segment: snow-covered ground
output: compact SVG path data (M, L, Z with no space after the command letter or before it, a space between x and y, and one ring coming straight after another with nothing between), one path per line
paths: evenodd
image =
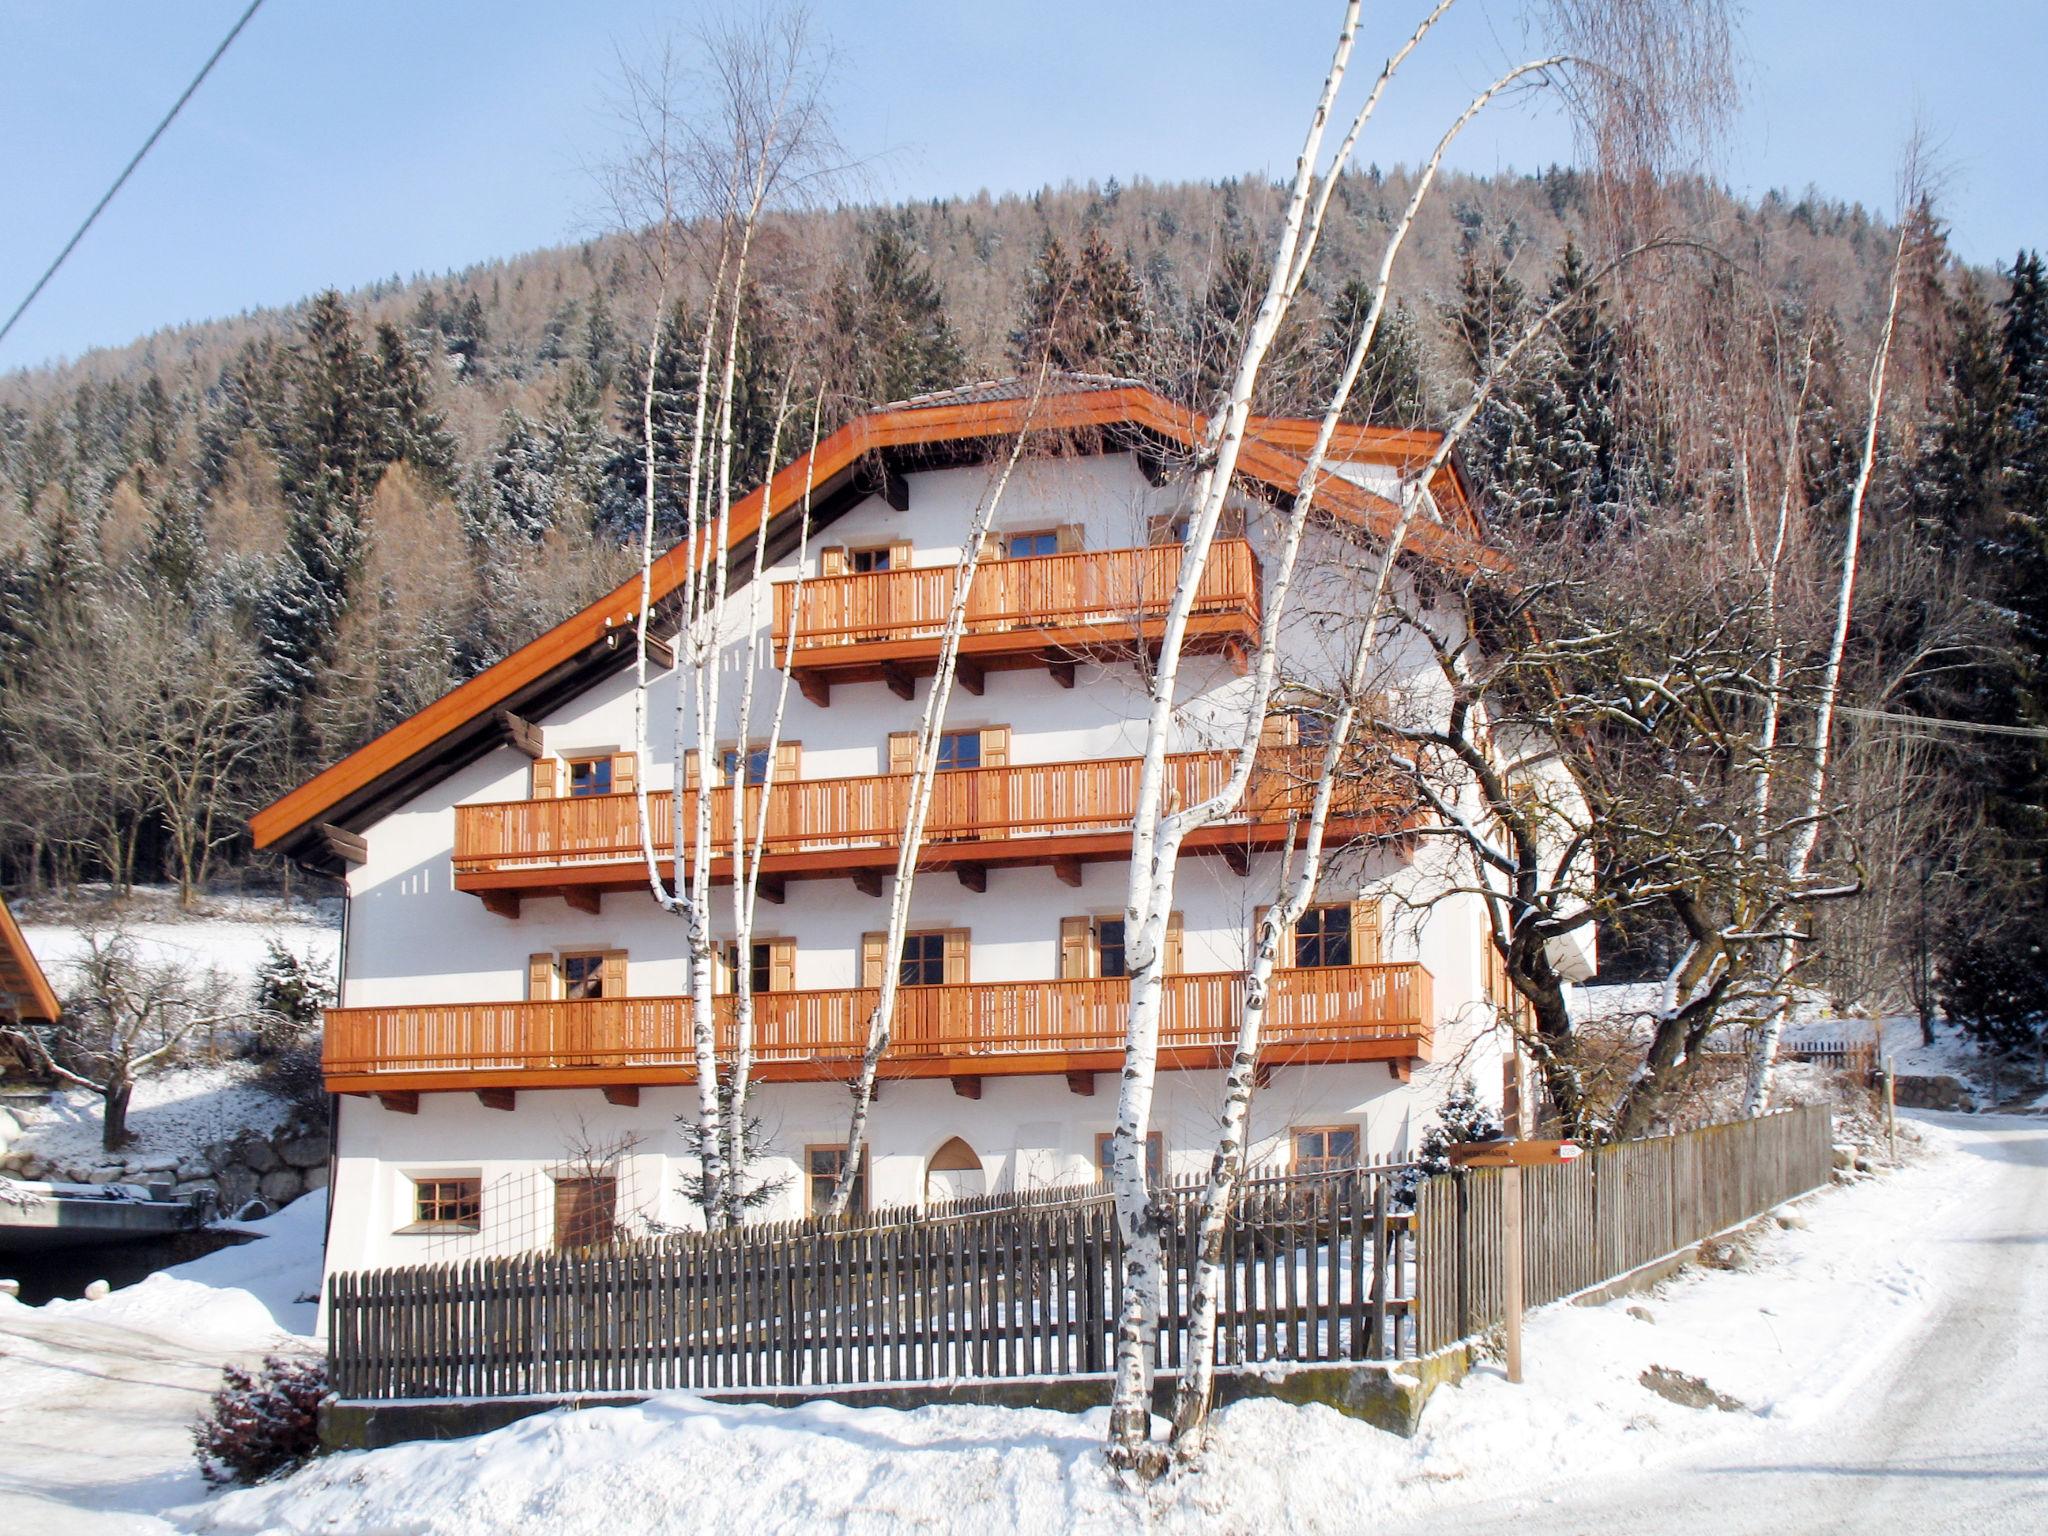
M2037 1408L2047 1386L2048 1126L2029 1118L1918 1117L1926 1154L1899 1172L1807 1199L1789 1229L1770 1228L1739 1272L1693 1271L1646 1298L1535 1314L1527 1334L1528 1384L1514 1388L1490 1367L1432 1400L1417 1438L1403 1442L1321 1408L1246 1402L1223 1412L1205 1465L1144 1493L1122 1487L1099 1463L1102 1416L973 1409L732 1408L677 1395L634 1407L546 1415L482 1437L329 1458L277 1484L201 1499L181 1430L212 1382L204 1363L260 1352L276 1325L305 1326L288 1298L314 1270L318 1202L304 1200L267 1225L283 1240L223 1252L97 1303L0 1312L0 1529L351 1533L595 1533L681 1531L1126 1531L1641 1531L2034 1530L2048 1489L2048 1431ZM1642 1385L1652 1367L1697 1378L1739 1407L1683 1407Z
M137 1081L127 1123L134 1142L119 1155L131 1164L158 1158L183 1162L209 1144L228 1140L246 1130L267 1136L292 1118L292 1106L254 1079L251 1065L244 1062L225 1061L169 1070ZM47 1162L62 1165L103 1162L101 1101L87 1089L54 1090L45 1103L13 1105L10 1111L22 1130L6 1149L33 1152Z
M331 971L339 950L340 902L332 900L311 904L260 896L205 897L191 914L178 910L173 891L139 886L122 909L121 920L145 964L175 963L199 971L215 969L246 984L264 960L272 940ZM87 922L106 928L117 913L104 902L87 897L66 910L62 920L41 916L43 908L25 903L16 914L27 942L54 986L63 993L71 966L86 948L81 929Z

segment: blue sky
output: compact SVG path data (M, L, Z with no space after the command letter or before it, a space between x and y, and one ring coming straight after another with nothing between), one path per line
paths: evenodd
M586 166L605 153L612 129L601 104L618 50L691 25L699 6L643 0L271 0L0 351L0 367L23 366L155 329L399 273L440 270L589 234L599 222ZM1336 4L1036 0L1028 6L916 0L816 0L816 16L835 47L840 136L866 164L866 192L887 198L1030 189L1049 182L1287 172L1328 53ZM1899 151L1916 118L1927 125L1946 176L1944 208L1963 256L1986 264L2048 239L2048 155L2041 154L2038 117L2048 53L2040 0L1776 0L1752 6L1742 30L1746 104L1718 172L1743 191L1808 187L1889 211ZM0 16L0 315L10 310L227 28L246 0L12 0ZM1360 159L1412 163L1471 91L1525 50L1512 0L1464 0L1399 83ZM1456 162L1471 171L1526 169L1570 157L1563 128L1537 105L1503 109L1470 131ZM1392 23L1420 7L1368 5L1368 58L1383 58Z

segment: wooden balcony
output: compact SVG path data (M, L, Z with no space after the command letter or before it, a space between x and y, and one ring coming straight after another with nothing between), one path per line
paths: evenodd
M1083 863L1127 857L1142 760L1119 758L950 771L936 776L920 868L954 870L971 889L983 889L989 868L1051 864L1069 884L1079 885ZM606 892L646 888L635 796L612 795L457 806L453 863L456 887L480 895L493 910L515 916L523 898L557 895L588 904ZM913 779L907 773L779 782L771 785L762 866L763 893L777 901L789 879L849 877L878 896L882 877L895 867ZM1308 748L1264 750L1238 814L1190 836L1188 848L1225 856L1241 873L1250 854L1282 843L1290 814L1306 810L1318 760ZM1332 844L1398 826L1402 816L1395 798L1362 785L1346 785L1331 826ZM1231 754L1216 751L1176 755L1168 760L1170 792L1179 804L1193 804L1220 789L1229 777ZM715 879L730 879L732 788L711 790ZM648 810L654 847L665 860L674 854L675 796L666 791L649 795ZM759 823L761 788L752 787L743 812L748 837ZM695 829L697 793L683 796L684 826Z
M340 1093L491 1092L503 1105L506 1090L585 1087L613 1090L695 1081L686 999L671 997L331 1009L326 1014L324 1065L329 1091ZM1092 1091L1092 1074L1120 1069L1128 983L1121 978L913 987L902 989L885 1078L951 1078L962 1092L978 1093L982 1077L1066 1073L1076 1092ZM1432 978L1413 963L1278 971L1261 1066L1386 1060L1403 1077L1414 1060L1429 1060L1434 1022ZM760 994L756 998L756 1075L763 1081L845 1081L855 1072L877 993L870 988ZM1214 1068L1227 1060L1241 1004L1244 977L1235 971L1167 977L1160 1064L1175 1069ZM721 999L721 1052L731 1054L730 1001Z
M985 561L976 568L956 670L961 686L978 695L986 670L1047 667L1063 686L1072 687L1077 660L1140 653L1159 641L1184 551L1178 544ZM814 578L775 587L777 650L791 657L793 675L808 699L827 707L834 682L883 681L908 700L918 677L932 675L954 592L956 569L950 565ZM1260 617L1258 565L1248 542L1221 539L1214 544L1188 623L1186 645L1192 651L1224 652L1241 662L1256 646Z

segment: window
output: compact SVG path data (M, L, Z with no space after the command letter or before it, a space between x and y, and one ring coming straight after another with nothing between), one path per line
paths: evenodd
M853 549L848 551L848 568L854 573L862 574L889 571L892 567L892 548L888 546L866 549Z
M1157 1184L1163 1180L1163 1134L1153 1130L1146 1135L1146 1175L1148 1183ZM1096 1138L1096 1159L1099 1179L1106 1184L1112 1181L1115 1133L1099 1133Z
M770 938L752 941L749 971L749 984L753 993L760 994L793 990L795 941L789 938ZM720 973L717 979L719 990L729 993L737 990L739 949L737 943L726 943L720 953Z
M592 1000L605 996L605 953L595 952L579 954L563 954L558 963L563 999L568 1000Z
M1345 1170L1358 1165L1360 1156L1360 1137L1356 1126L1298 1127L1291 1132L1292 1154L1292 1171L1296 1174L1314 1174Z
M414 1203L412 1224L402 1230L410 1232L478 1232L481 1228L481 1177L433 1177L414 1179Z
M554 1239L557 1249L589 1248L607 1243L617 1235L617 1180L613 1174L559 1177L555 1180L554 1220Z
M1055 529L1013 533L1006 535L1004 549L1006 556L1012 558L1025 558L1059 553L1059 534Z
M1125 956L1125 920L1121 918L1103 918L1096 921L1097 975L1106 978L1120 978L1127 974Z
M805 1150L808 1210L812 1216L822 1215L828 1206L831 1195L845 1165L846 1151L844 1145L808 1146ZM856 1172L847 1207L849 1211L865 1211L866 1205L867 1155L864 1147L860 1166Z
M900 961L899 984L905 986L938 985L946 981L945 968L946 935L942 930L905 934Z
M1115 979L1129 976L1126 922L1121 915L1063 917L1060 927L1058 973L1062 980ZM1183 926L1180 912L1169 913L1164 940L1163 968L1166 974L1183 973Z
M1350 904L1330 904L1311 907L1303 913L1295 927L1295 965L1306 968L1350 966L1353 962L1352 915Z
M745 781L748 785L760 785L768 780L770 754L767 746L749 746L744 755ZM740 770L742 753L736 748L726 748L721 753L720 762L722 781L728 784L735 783Z
M940 736L937 760L938 771L977 769L981 766L981 731L947 731Z
M607 795L613 792L613 759L609 756L568 760L569 794L573 797Z

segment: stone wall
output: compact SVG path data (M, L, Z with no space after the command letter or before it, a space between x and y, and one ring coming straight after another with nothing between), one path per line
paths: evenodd
M104 1152L50 1159L27 1149L0 1151L0 1173L21 1179L100 1184L129 1183L156 1186L179 1198L208 1197L222 1216L253 1216L275 1211L305 1193L326 1187L332 1141L323 1115L301 1116L267 1135L252 1131L178 1155ZM0 1145L10 1129L0 1125Z

